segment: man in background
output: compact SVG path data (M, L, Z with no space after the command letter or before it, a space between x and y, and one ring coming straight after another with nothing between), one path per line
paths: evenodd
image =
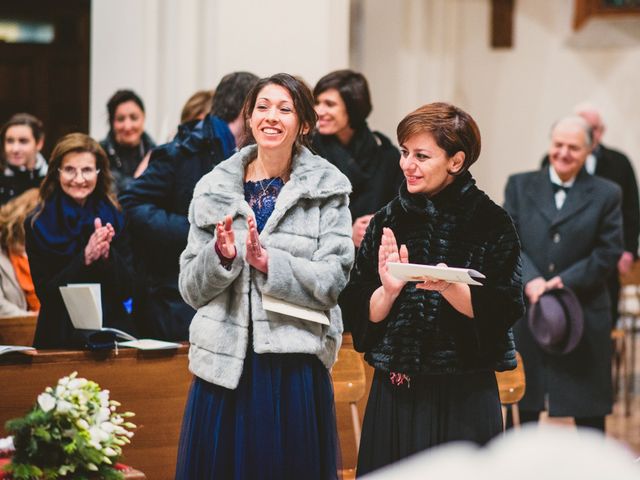
M575 106L574 113L584 119L590 127L592 132L592 149L585 163L586 172L608 179L619 185L622 191L622 207L624 246L624 250L617 264L617 270L611 273L607 283L609 294L611 299L612 327L616 324L619 315L618 308L620 287L619 276L629 273L634 262L638 257L638 237L640 233L640 212L638 188L635 173L629 158L623 153L605 146L601 142L606 128L599 110L591 104L585 102ZM543 165L548 164L548 156L543 159Z
M174 140L153 150L148 167L121 196L120 200L127 213L130 222L137 280L133 300L133 313L142 336L171 341L183 341L188 339L189 326L195 311L183 301L178 289L179 257L186 245L189 229L188 210L196 183L222 161L234 153L244 134L244 124L240 113L246 96L259 78L248 72L236 72L224 76L216 88L210 113L201 122L183 124Z

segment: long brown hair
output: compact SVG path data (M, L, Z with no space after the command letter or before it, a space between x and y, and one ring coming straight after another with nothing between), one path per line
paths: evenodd
M65 156L71 153L81 153L86 152L94 155L96 162L96 168L100 170L95 189L91 194L106 199L113 204L116 208L120 209L118 202L112 188L113 178L109 168L109 161L107 155L97 141L83 133L71 133L61 138L56 145L51 155L48 172L43 181L40 188L40 202L38 206L38 212L41 212L45 204L52 196L55 192L60 190L59 169ZM37 213L33 218L34 222L38 215Z
M288 91L292 99L299 123L296 141L293 146L293 153L296 153L300 146L310 147L310 141L309 136L317 120L317 115L315 111L313 98L308 87L298 79L286 73L280 73L259 80L247 96L243 106L242 113L245 123L245 139L241 143L241 147L255 142L251 133L249 122L259 94L262 89L268 85L276 85L281 87Z
M24 252L25 238L24 221L31 211L37 206L39 198L39 192L37 188L33 188L27 190L18 196L12 199L0 208L0 247L5 250L11 253L20 253Z

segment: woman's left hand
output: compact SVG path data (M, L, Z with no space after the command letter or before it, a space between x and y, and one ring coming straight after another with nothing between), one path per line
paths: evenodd
M441 293L448 289L452 284L444 280L440 280L432 278L426 279L422 282L416 284L416 288L421 289L440 292ZM436 265L442 267L448 266L444 263L440 263Z
M266 274L268 270L268 257L267 252L261 245L254 217L249 217L248 222L248 234L246 238L246 259L249 264L258 270Z

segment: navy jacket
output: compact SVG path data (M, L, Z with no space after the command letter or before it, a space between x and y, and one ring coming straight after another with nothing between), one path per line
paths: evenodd
M164 340L182 341L188 339L188 328L195 311L184 302L178 290L179 257L186 246L189 227L187 216L195 185L203 175L211 171L220 161L224 160L223 145L228 144L231 133L222 121L214 117L207 116L204 120L182 125L173 141L153 150L148 167L140 177L134 180L126 191L121 195L120 200L130 220L137 281L135 287L133 304L134 316L143 335Z
M44 349L79 348L78 339L58 287L73 283L101 283L101 295L103 314L103 326L117 328L135 336L138 333L123 303L131 297L133 277L129 239L126 227L113 238L108 259L98 261L88 266L84 264L84 247L93 231L89 230L83 232L80 242L81 247L69 255L55 254L41 250L35 240L30 216L25 221L25 239L30 268L36 292L41 304L34 340L34 347Z

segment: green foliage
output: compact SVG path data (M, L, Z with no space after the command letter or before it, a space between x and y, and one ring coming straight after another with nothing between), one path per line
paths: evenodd
M118 402L109 399L109 390L101 390L97 383L80 378L74 373L59 380L56 388L48 387L40 394L34 407L23 417L10 420L5 425L7 431L12 434L15 450L12 462L5 467L15 480L93 479L97 478L111 480L122 479L125 475L112 467L122 453L122 445L129 443L133 433L129 430L136 427L123 419L133 416L132 412L116 413Z

